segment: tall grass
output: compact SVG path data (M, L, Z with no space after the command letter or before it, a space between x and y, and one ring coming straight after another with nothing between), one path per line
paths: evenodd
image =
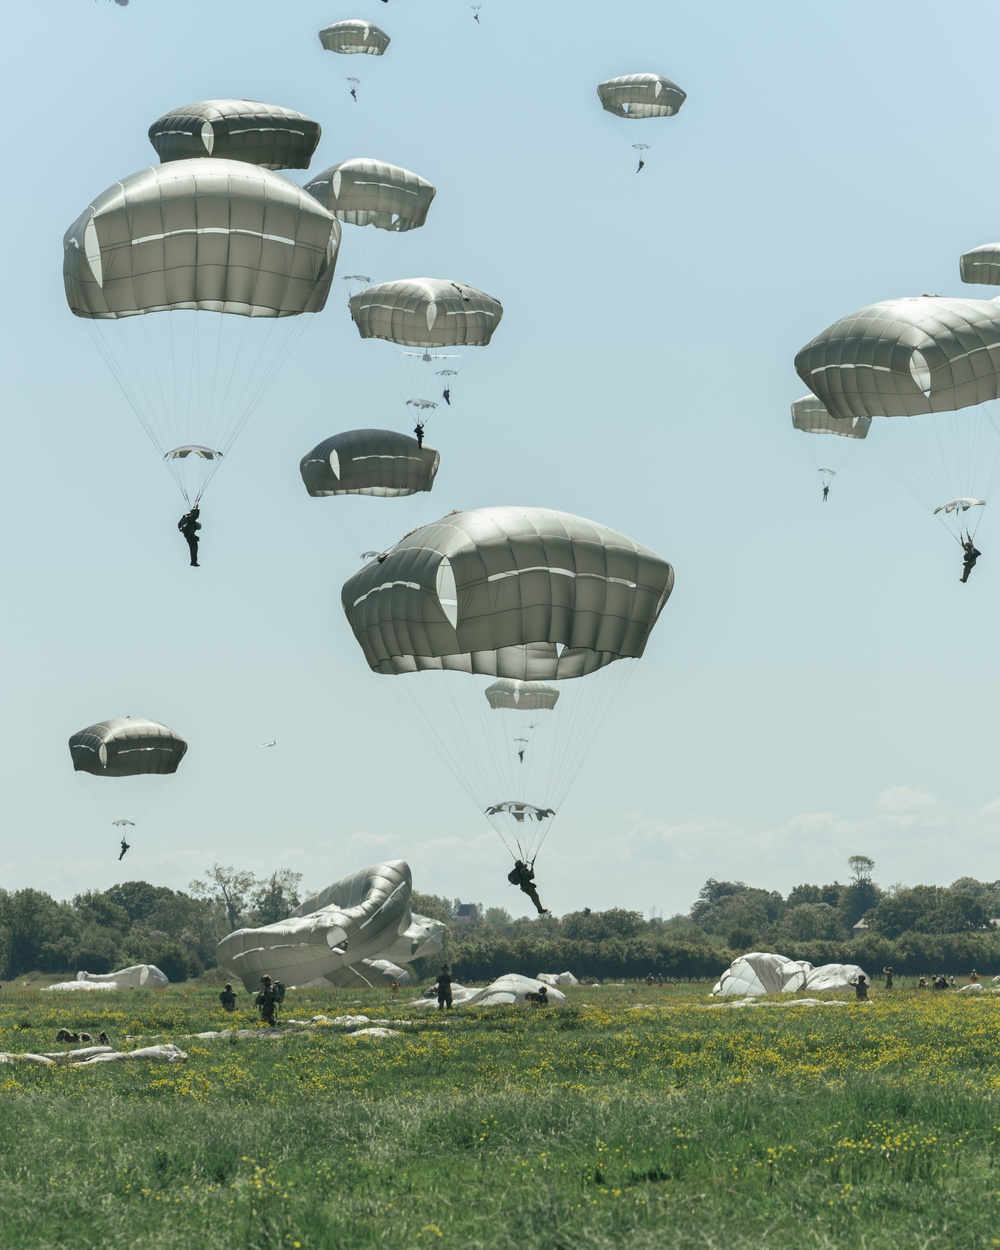
M269 1040L197 1040L184 1035L224 1025L212 992L179 990L57 1002L5 988L0 998L0 1051L51 1050L58 1025L176 1041L190 1056L180 1065L111 1064L89 1070L0 1066L0 1245L24 1247L254 1249L449 1245L517 1250L622 1247L961 1247L1000 1246L1000 1186L995 1166L1000 1140L1000 1000L902 991L867 1008L705 1011L697 992L650 991L643 1009L624 989L578 990L565 1008L540 1013L518 1009L429 1015L373 994L346 991L296 999L287 1015L361 1010L393 1019L402 1036L366 1041L330 1027Z

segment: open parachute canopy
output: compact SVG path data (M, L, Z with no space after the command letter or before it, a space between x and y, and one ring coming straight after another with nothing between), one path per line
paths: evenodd
M371 669L382 675L419 674L415 679L390 683L429 742L514 856L533 860L598 731L610 712L672 589L674 571L664 559L624 535L589 520L548 509L508 506L453 513L404 537L344 584L341 602Z
M176 772L187 750L187 742L165 725L143 718L120 717L93 724L72 735L69 744L74 770L86 775L92 796L110 822L121 829L133 827L157 795L163 779ZM110 787L106 779L114 779Z
M370 22L360 19L349 19L334 23L318 32L323 49L342 54L362 54L382 56L391 41L389 36L382 29Z
M127 176L97 197L69 228L64 239L64 282L69 309L91 327L95 344L189 503L197 501L212 474L261 399L303 325L301 315L323 309L333 278L342 227L315 199L286 178L245 162L208 157L176 160Z
M813 434L829 434L854 439L863 439L867 437L871 424L871 417L854 417L846 419L832 416L820 400L811 394L793 402L791 409L793 427L798 430Z
M384 283L370 287L354 295L350 301L351 315L362 338L378 338L406 347L427 348L450 346L486 346L503 316L502 304L493 297L473 287L449 279L415 278Z
M798 375L835 418L915 416L928 413L953 411L996 399L1000 390L1000 304L985 300L924 296L883 301L861 309L837 321L804 346L794 358Z
M654 73L635 73L604 80L596 87L603 109L617 117L631 119L646 119L673 116L678 112L686 98L686 94L675 82Z
M250 100L220 99L184 105L165 114L150 126L148 134L152 145L163 162L202 157L215 157L241 161L268 169L307 168L321 136L321 128L315 120L293 110Z
M142 718L120 717L91 725L73 734L69 740L69 747L75 770L101 777L122 777L146 774L170 774L176 771L187 750L187 742L165 725Z
M969 535L963 510L948 510L940 501L952 499L989 499L1000 477L1000 436L996 423L1000 376L1000 305L996 301L926 296L878 302L840 319L803 347L795 357L796 370L834 420L848 422L879 418L913 418L909 421L879 420L871 442L874 452L923 505L948 522L958 538Z
M353 158L331 166L306 184L305 190L311 194L342 223L360 226L369 226L393 232L404 232L423 226L437 190L431 183L404 168L370 158Z
M346 615L372 669L384 675L441 669L529 680L544 680L581 676L625 656L641 656L649 634L673 586L673 569L661 557L613 530L570 514L535 507L497 507L454 513L403 538L382 560L369 564L346 583L341 596Z
M960 276L963 283L1000 286L1000 243L988 243L969 250L960 256Z
M300 472L308 493L314 497L346 495L365 495L382 498L394 498L431 490L440 464L440 453L429 446L420 446L415 438L393 430L359 429L338 433L320 443L300 461Z

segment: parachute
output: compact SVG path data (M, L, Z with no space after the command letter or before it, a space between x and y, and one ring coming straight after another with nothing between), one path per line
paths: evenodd
M491 823L508 847L517 846L520 858L531 860L552 822L525 818L527 810L555 812L580 769L591 742L621 690L630 667L621 661L640 657L674 583L670 564L622 534L582 518L542 508L498 507L451 514L408 535L344 584L341 603L371 669L382 675L422 674L418 681L394 683L418 724L481 811L489 807ZM517 707L523 695L537 700L544 726L528 722L535 735L522 757L504 716L495 713L509 701ZM569 687L556 689L545 684L575 678Z
M355 158L340 162L319 174L306 185L305 189L342 223L360 226L373 226L377 229L394 232L404 232L423 226L437 190L431 183L404 168L370 158Z
M244 162L207 158L176 160L129 175L99 196L67 230L64 240L64 281L69 309L91 327L95 343L189 504L197 503L210 478L262 397L305 322L301 315L322 310L334 275L341 226L315 199L284 177ZM164 319L147 317L150 313L168 313Z
M430 398L447 390L449 403L454 379L464 364L467 369L470 361L466 348L487 346L504 313L499 301L481 290L450 279L416 278L377 284L353 295L350 300L351 315L362 338L383 340L393 345L392 350L379 349L380 359L401 399L409 405L435 406L437 400ZM443 351L442 348L459 348L463 351Z
M412 889L412 874L406 861L396 860L366 868L338 881L303 902L286 920L254 929L238 929L224 938L217 946L218 963L240 977L248 991L257 988L264 973L292 985L302 985L319 978L334 978L340 969L369 959L406 960L441 951L444 925L412 913L408 905Z
M193 103L170 111L151 125L148 134L152 145L163 162L200 157L215 157L241 161L272 170L287 168L307 168L321 136L321 129L316 121L290 109L248 100L222 99Z
M338 433L320 443L300 461L300 472L308 494L315 498L335 498L323 510L339 524L351 548L359 554L372 547L381 552L392 536L409 527L417 514L405 504L413 497L417 508L425 506L421 497L432 490L440 462L440 453L428 445L420 446L415 438L396 431L377 429L359 429Z
M100 806L113 825L133 827L158 793L160 779L176 772L187 751L187 742L167 726L144 718L119 717L90 725L69 737L69 744L74 770L99 779L91 788ZM107 779L113 779L115 784L107 788Z
M969 534L962 509L944 510L946 501L962 498L989 499L1000 477L1000 440L996 426L996 401L1000 392L1000 305L994 301L924 296L890 300L868 306L834 323L799 351L794 362L797 371L835 420L909 417L910 421L878 420L870 443L874 452L927 509L948 522L958 538Z
M382 56L391 41L389 36L377 26L372 23L359 19L351 19L337 22L319 31L319 39L324 49L341 54L362 54Z
M960 258L960 276L963 283L1000 286L1000 243L991 243L979 246L964 253Z
M808 438L804 444L817 471L827 483L842 468L857 440L862 440L867 437L871 424L871 417L855 417L848 419L833 417L815 396L807 395L793 402L791 408L793 428L807 434L833 437ZM846 440L838 444L836 438Z
M545 710L553 710L560 696L559 690L552 686L542 682L530 682L504 678L493 683L487 687L484 693L491 707L496 710L506 709L526 711Z
M677 115L687 95L675 82L654 73L639 73L620 76L600 83L596 88L603 109L621 122L628 123L620 130L643 164L648 150L660 133L656 120ZM636 122L643 123L636 129Z

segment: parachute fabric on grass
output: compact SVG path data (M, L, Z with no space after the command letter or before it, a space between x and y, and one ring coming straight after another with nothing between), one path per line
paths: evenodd
M162 162L201 157L215 157L245 162L271 170L286 168L307 168L321 136L321 128L315 120L293 110L250 100L221 99L192 103L172 110L150 125L148 136Z
M300 461L300 472L308 493L314 497L361 495L383 498L393 498L431 491L440 463L440 453L428 446L420 446L415 438L396 431L376 429L342 431L321 442Z
M316 200L286 178L240 161L206 158L175 161L128 176L98 197L67 231L64 241L64 279L69 309L92 327L95 343L188 502L195 502L265 392L304 323L301 314L321 311L330 292L342 227ZM212 456L181 454L192 447L210 450ZM168 313L169 317L146 319L149 313ZM292 328L277 333L276 322Z
M342 223L395 232L404 232L423 226L437 189L418 175L396 165L369 158L355 158L336 163L307 183L305 189Z
M964 253L960 259L960 276L963 283L1000 286L1000 243L990 243L972 249Z
M121 969L107 974L95 974L83 971L76 972L76 981L102 985L106 984L115 989L163 989L169 984L169 979L156 965L140 964Z
M382 56L392 39L379 27L362 19L349 19L335 23L319 31L319 39L324 49L341 54L362 54Z
M795 961L778 954L752 952L734 959L712 991L712 996L731 997L746 997L774 993L795 992L805 988L807 976L813 965L803 961Z
M367 958L393 958L394 946L413 924L408 902L413 882L408 864L399 860L369 867L339 881L303 902L286 920L254 929L241 929L230 934L217 945L218 962L239 977L248 990L255 989L264 973L292 985L301 985Z
M465 987L452 982L453 1007L471 1006L482 1007L496 1006L527 1005L529 993L536 994L544 986L546 990L549 1005L563 1004L566 1000L565 993L546 982L511 972L498 977L485 987ZM407 1005L412 1007L437 1008L436 996L424 995Z
M496 507L452 514L405 537L381 560L365 567L344 584L342 604L371 669L383 675L442 669L527 680L583 676L624 656L641 657L649 634L673 587L673 568L656 554L611 529L576 516L542 508Z

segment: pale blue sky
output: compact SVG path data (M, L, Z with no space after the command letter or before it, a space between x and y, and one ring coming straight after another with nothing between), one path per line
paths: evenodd
M0 91L9 128L3 212L5 439L0 488L5 554L2 885L39 887L60 896L134 877L182 888L216 859L263 871L290 866L315 888L379 858L406 857L420 889L520 909L499 841L363 659L339 609L339 587L357 565L300 485L298 458L338 428L404 424L406 411L350 325L340 281L205 496L203 569L187 568L176 489L62 293L61 234L98 192L155 159L145 130L167 108L210 97L251 97L299 109L321 121L324 135L310 175L347 156L373 155L414 169L439 187L427 227L399 240L389 275L457 277L501 298L506 317L449 413L435 415L430 435L443 456L433 513L503 502L570 510L626 532L673 562L678 583L645 654L562 810L538 866L544 901L558 913L584 906L684 910L709 875L777 888L843 876L849 853L872 854L881 882L995 878L1000 792L994 765L1000 529L987 517L980 533L984 558L966 587L954 543L862 445L837 479L827 507L787 414L803 387L791 365L796 350L837 316L875 300L929 291L959 295L958 254L1000 236L994 133L996 90L978 51L994 42L998 18L986 3L667 4L657 0L484 0L479 27L460 0L281 0L33 1L7 6ZM137 830L121 872L114 833L71 768L66 737L91 721L128 713L163 720L190 740L188 759ZM646 69L667 75L689 93L636 177L632 152L595 96L600 79ZM371 17L394 39L382 60L324 53L315 32L343 17ZM362 77L358 105L347 96L346 73ZM353 272L348 229L338 271Z

